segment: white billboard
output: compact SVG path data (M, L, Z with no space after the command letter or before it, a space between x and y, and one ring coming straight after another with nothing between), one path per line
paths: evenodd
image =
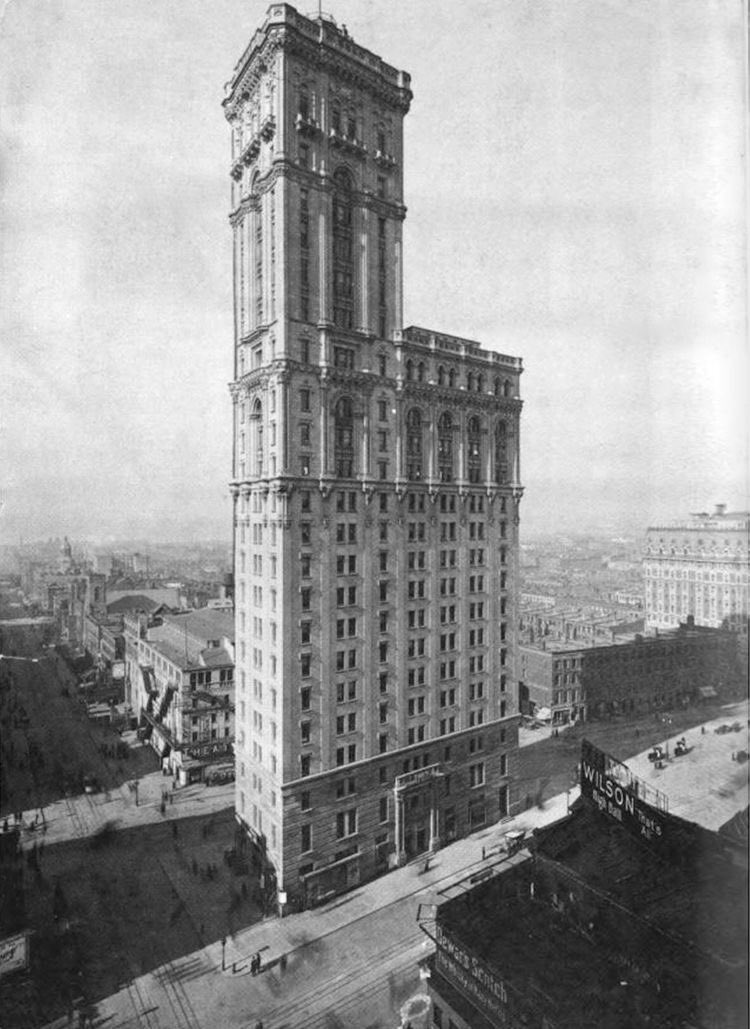
M0 940L0 976L18 970L26 968L28 964L28 934L24 932L11 937Z

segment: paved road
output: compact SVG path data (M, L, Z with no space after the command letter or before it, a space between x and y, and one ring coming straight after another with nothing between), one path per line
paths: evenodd
M426 874L421 861L398 870L317 910L255 924L227 940L222 958L222 943L215 943L130 982L125 989L98 1004L95 1023L117 1029L254 1029L259 1019L266 1029L390 1029L399 1024L401 1007L409 996L421 991L418 961L429 953L431 944L416 923L420 904L428 905L456 890L479 869L508 860L494 855L483 857L483 848L490 851L505 831L514 828L530 829L563 816L567 798L563 793L511 820L440 850ZM669 810L690 817L708 826L715 818L715 784L728 791L739 769L724 745L727 737L714 735L713 728L722 722L747 721L747 702L727 708L694 746L694 760L673 759L665 769L659 788L676 798ZM734 811L747 803L747 777L725 798ZM654 771L644 755L630 763L636 773L646 777ZM253 977L247 964L254 953L261 952L265 971ZM53 1024L62 1029L64 1019Z

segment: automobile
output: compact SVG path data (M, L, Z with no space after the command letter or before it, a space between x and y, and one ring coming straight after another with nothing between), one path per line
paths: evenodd
M674 756L676 757L681 756L687 753L689 749L687 745L686 739L683 737L676 741L674 749Z
M85 794L92 794L98 792L99 788L98 780L94 776L88 775L83 777L83 789Z
M742 731L742 726L740 722L739 721L735 721L731 726L731 730L735 732L739 732Z
M714 730L715 734L719 734L721 735L726 734L732 731L732 727L726 724L722 724Z

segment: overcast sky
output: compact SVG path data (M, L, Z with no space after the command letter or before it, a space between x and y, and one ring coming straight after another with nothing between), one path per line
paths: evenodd
M406 124L405 322L477 339L488 348L523 357L523 532L627 527L721 503L747 506L748 463L744 139L744 4L731 0L324 0L355 40L411 73L414 99ZM1 537L147 535L162 538L230 534L231 421L228 388L232 365L231 252L229 223L229 133L220 104L226 79L269 5L245 0L8 0L0 28L0 108L2 120L0 455Z

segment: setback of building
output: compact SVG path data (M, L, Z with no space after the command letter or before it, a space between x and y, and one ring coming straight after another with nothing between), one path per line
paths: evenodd
M559 640L544 640L541 646L520 646L522 690L530 706L529 714L544 707L550 710L553 724L672 709L715 696L731 698L741 695L746 684L738 653L736 636L732 631L695 626L690 620L675 630L648 637L639 634L631 638L621 638L611 644L587 646Z
M409 76L358 45L328 17L305 18L287 4L274 4L234 70L223 105L232 130L232 215L235 265L234 500L238 699L236 816L240 825L266 861L266 878L286 899L309 904L501 817L516 805L513 777L517 737L516 598L518 572L520 359L485 350L473 341L402 324L403 119L411 100Z
M485 1029L496 1026L535 1029L630 1029L657 1025L662 1029L739 1029L747 1024L747 845L730 832L712 832L667 813L665 798L634 778L625 767L584 742L582 757L581 796L568 817L535 833L530 859L440 905L423 927L437 944L429 982L435 1029Z

